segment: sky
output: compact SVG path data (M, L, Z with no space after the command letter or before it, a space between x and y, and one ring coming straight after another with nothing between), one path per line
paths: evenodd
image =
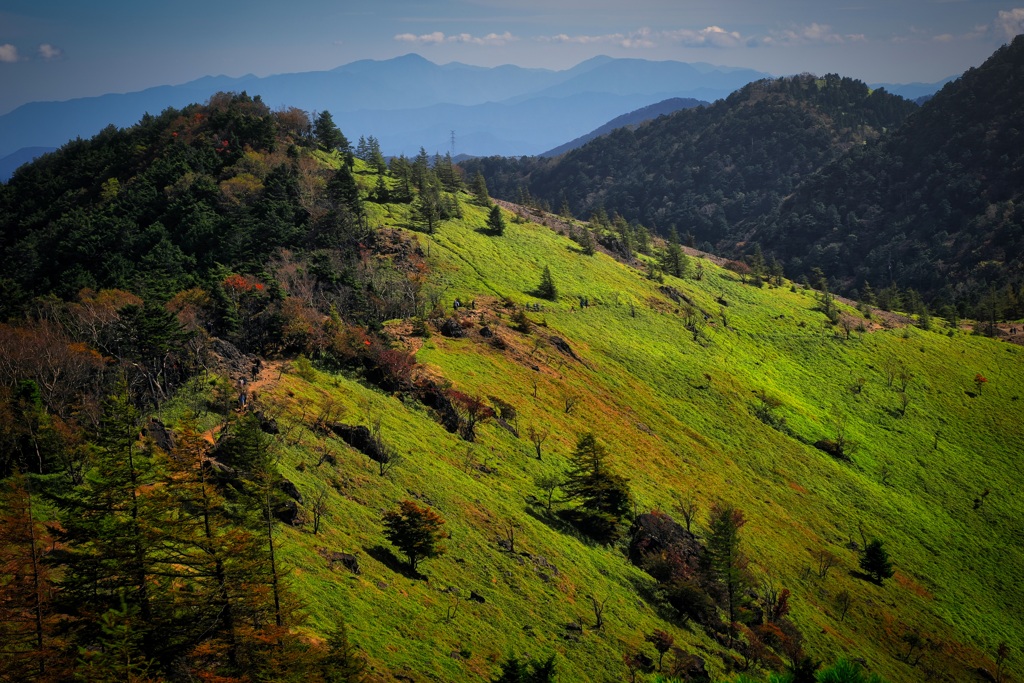
M506 64L562 70L596 55L684 61L753 68L775 74L836 72L872 83L936 82L982 63L996 48L1024 30L1024 0L595 0L296 0L270 3L263 0L179 0L174 3L151 3L144 0L0 0L0 115L28 101L68 99L186 82L207 75L239 76L326 70L360 59L385 59L413 52L439 64L455 61L484 66Z

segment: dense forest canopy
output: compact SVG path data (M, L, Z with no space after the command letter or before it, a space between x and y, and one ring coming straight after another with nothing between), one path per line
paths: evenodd
M830 74L823 78L806 75L754 82L711 105L682 111L656 119L633 130L623 127L555 160L527 159L512 160L488 159L473 160L463 165L470 171L481 168L495 195L515 200L522 189L558 210L564 200L574 215L586 217L600 208L639 222L667 236L672 226L698 243L722 241L735 224L753 214L768 212L802 180L853 146L878 137L883 131L899 125L917 106L899 97L871 90L859 81Z
M801 274L817 266L848 288L863 290L865 281L879 287L893 282L925 292L937 305L984 300L995 290L1000 308L1009 306L1011 317L1020 316L1016 293L1024 284L1024 136L1020 112L1024 111L1024 88L1020 87L1024 63L1024 37L1019 36L983 64L947 85L902 126L872 144L857 148L804 183L776 209L761 216L750 216L743 225L751 228L748 237L785 258L788 273Z
M954 305L960 314L1018 317L1024 216L1019 195L1024 182L1020 128L1021 88L1016 88L1024 62L1024 40L1020 36L920 107L846 77L804 75L753 83L708 107L680 112L632 130L620 129L554 160L481 158L463 164L470 171L481 170L497 197L538 201L585 218L599 209L642 224L665 236L674 228L691 245L729 255L752 255L755 245L781 261L788 275L797 278L823 271L835 288L855 296L887 287L899 306L911 299L914 310L924 300L935 310Z

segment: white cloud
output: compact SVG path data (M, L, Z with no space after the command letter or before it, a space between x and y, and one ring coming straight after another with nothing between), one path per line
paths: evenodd
M763 43L769 45L796 45L819 44L843 44L851 42L865 42L867 37L863 34L840 34L833 31L831 26L827 24L819 24L815 22L808 25L774 32L763 39Z
M568 44L608 44L630 49L635 48L651 48L656 46L655 40L657 35L648 28L644 27L626 34L618 33L595 35L577 35L571 36L564 33L552 36L543 36L537 39L542 42L550 42Z
M45 60L49 61L61 58L64 54L62 49L51 44L44 43L39 45L37 50L40 57Z
M696 31L687 29L665 32L666 37L688 47L714 47L727 48L741 46L746 42L739 32L729 31L715 25Z
M996 31L1008 40L1012 40L1017 35L1024 33L1024 8L1015 8L1008 11L1000 11L994 23L994 27Z
M393 37L395 41L405 42L431 44L442 43L445 39L445 34L441 32L434 32L429 34L417 35L409 33L399 34Z
M11 44L0 44L0 62L11 63L19 61L19 57L17 47Z
M508 31L500 34L492 33L480 37L467 33L448 35L440 31L436 31L431 33L418 35L410 33L398 34L394 36L394 40L401 42L406 42L424 44L461 43L479 45L501 46L519 39Z
M480 45L494 45L498 46L507 44L519 39L515 36L507 31L501 34L490 33L482 37L477 37L467 33L462 33L457 35L447 36L448 42L459 42Z

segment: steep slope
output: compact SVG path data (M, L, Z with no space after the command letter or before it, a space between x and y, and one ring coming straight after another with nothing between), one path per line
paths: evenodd
M870 318L821 294L780 280L763 287L707 258L691 264L686 278L650 279L645 256L625 264L602 252L586 256L555 217L517 206L496 232L490 209L457 189L450 167L379 170L320 150L251 98L225 97L72 146L21 170L4 190L6 255L5 287L33 297L27 318L0 325L0 455L29 453L34 482L63 503L94 490L112 451L98 397L111 390L158 408L159 422L126 420L129 452L166 469L175 461L159 455L196 418L203 439L197 472L216 471L222 496L249 487L247 470L229 459L240 433L254 439L255 465L274 473L287 506L277 512L267 485L254 524L280 564L253 577L246 596L264 604L240 633L266 667L240 676L324 681L323 643L342 620L372 665L371 681L490 680L508 656L554 657L560 681L622 680L656 629L671 634L680 650L665 657L665 668L701 664L718 681L741 669L759 677L803 651L820 660L861 656L872 670L894 681L961 681L994 667L994 651L1024 633L1024 589L1012 572L1024 562L1018 453L1024 352L958 329L924 330L872 312ZM587 533L558 479L550 510L541 478L562 477L588 431L608 450L607 468L627 482L633 503L623 515L621 532L644 512L691 510L698 541L708 544L713 506L733 505L745 515L740 547L749 559L737 628L724 623L716 570L700 569L713 593L688 621L681 592L699 581L665 554L636 567L624 539L602 544ZM60 643L96 665L123 624L174 637L192 627L197 650L174 649L149 672L181 679L239 668L207 640L221 631L194 628L198 616L222 623L220 604L195 604L211 577L189 575L173 551L145 586L159 615L180 602L191 610L153 626L139 619L139 591L109 591L85 581L82 599L112 598L103 630L89 610L65 603ZM383 515L407 499L436 510L447 520L446 553L413 569L384 535ZM197 497L183 494L180 510L145 504L183 485L181 472L154 485L121 481L120 494L139 499L147 539L169 526L196 513ZM885 541L897 573L875 584L859 571L858 549L872 537ZM308 619L282 618L276 631L269 587L285 586ZM134 293L71 289L76 275L95 287L125 286ZM535 296L545 268L552 274L557 296ZM75 557L54 553L52 568L69 572ZM225 506L244 528L243 498ZM448 213L428 215L432 189ZM788 589L789 619L778 613L781 588ZM5 562L0 591L18 586ZM133 656L142 646L124 637L117 643ZM394 202L418 177L423 190ZM133 451L140 428L152 438Z
M871 92L863 83L833 75L820 79L806 75L753 83L711 106L680 112L632 130L621 129L552 161L478 160L465 165L468 170L482 169L495 196L516 198L520 187L527 187L531 195L558 207L564 198L575 215L586 216L600 207L666 233L671 226L701 242L716 243L726 238L735 224L749 217L769 213L799 182L853 146L879 136L884 130L897 126L916 106L882 91Z
M672 114L677 111L707 104L706 102L692 99L672 98L619 116L585 135L540 154L541 157L555 157L577 148L590 141L621 127L630 126L635 126L660 116Z
M991 288L1020 287L1024 264L1024 210L1020 207L1024 185L1024 136L1020 131L1024 94L1019 86L1024 65L1024 37L1019 36L984 63L943 88L898 130L880 141L855 150L807 182L782 204L781 208L756 226L750 237L783 254L793 275L818 266L850 287L861 287L866 280L883 286L893 281L925 292L946 302L975 303Z
M409 343L427 376L451 382L456 390L514 405L521 439L494 423L479 425L473 444L447 433L422 409L331 374L289 375L263 399L283 405L280 413L295 421L300 400L338 407L353 422L369 424L379 414L384 438L406 459L383 479L366 457L311 433L287 459L287 473L304 491L335 475L346 483L332 502L324 538L288 529L289 560L304 569L296 581L309 598L315 626L328 624L336 610L346 614L358 640L379 662L405 675L474 680L489 675L493 662L510 652L557 656L561 680L593 680L598 670L617 671L622 653L654 628L669 629L685 652L697 652L715 673L732 657L698 628L680 630L654 598L656 586L616 549L595 545L544 511L537 476L562 472L580 434L593 430L610 451L610 466L629 477L638 510L675 510L688 494L696 497L700 531L710 505L725 500L744 510L743 542L758 577L790 588L795 619L815 657L864 656L873 670L895 681L962 680L1024 626L1014 606L1024 597L1005 571L1024 559L1024 549L1011 530L1022 512L1014 458L1021 427L1015 417L1023 355L982 338L906 329L880 330L843 339L826 328L811 292L744 286L734 274L705 262L703 279L665 282L715 318L697 343L687 328L685 313L653 281L605 256L584 257L566 239L539 225L511 223L501 239L486 235L484 210L467 206L464 222L444 223L433 237L419 236L449 301L456 297L475 306L458 315L467 337L415 339L398 323L390 329L402 347ZM377 513L409 495L433 505L449 520L453 533L448 556L425 564L429 582L403 578L380 543ZM897 577L881 587L857 577L857 554L849 548L863 533L885 539L897 567ZM313 551L318 544L361 555L362 575L330 572ZM809 445L840 430L859 445L850 462L839 461ZM505 300L543 307L527 316L542 325L527 335L511 329ZM562 296L554 304L529 296L546 264L553 272ZM776 430L756 417L759 391L771 396L786 427ZM894 363L907 369L910 406L901 413L899 384L888 386L885 374ZM910 632L933 644L916 667L902 661ZM336 449L339 469L311 468L316 448ZM551 430L539 461L525 435L530 426ZM590 598L610 601L603 628L595 630ZM817 577L818 553L824 550L840 558L826 578ZM999 378L973 398L975 371ZM845 591L854 598L850 613L840 617L835 597ZM511 524L517 556L501 546ZM992 491L980 508L970 502L985 490ZM583 635L565 626L580 621ZM391 206L398 224L405 215Z

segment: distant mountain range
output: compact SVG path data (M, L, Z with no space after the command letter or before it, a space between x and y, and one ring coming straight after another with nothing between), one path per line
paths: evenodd
M770 76L756 70L697 63L595 57L566 70L529 69L516 66L480 67L457 63L439 65L413 54L386 60L361 60L326 71L238 77L210 76L179 85L154 87L142 91L54 102L33 102L0 117L0 179L6 179L25 153L9 161L4 158L26 148L55 148L76 137L90 137L108 125L131 126L144 114L204 101L216 91L244 91L261 97L271 108L293 106L312 111L329 110L349 138L373 135L379 139L385 154L413 154L423 145L429 152L450 151L453 130L456 154L485 155L537 155L592 131L617 116L675 97L711 101L719 100L747 83ZM928 94L928 85L912 84L921 94ZM887 90L897 93L900 86L886 85Z
M575 149L596 138L611 132L616 129L627 126L635 126L663 115L668 115L683 109L687 109L707 104L707 102L690 98L672 98L622 115L586 134L538 155L542 157L554 157Z

